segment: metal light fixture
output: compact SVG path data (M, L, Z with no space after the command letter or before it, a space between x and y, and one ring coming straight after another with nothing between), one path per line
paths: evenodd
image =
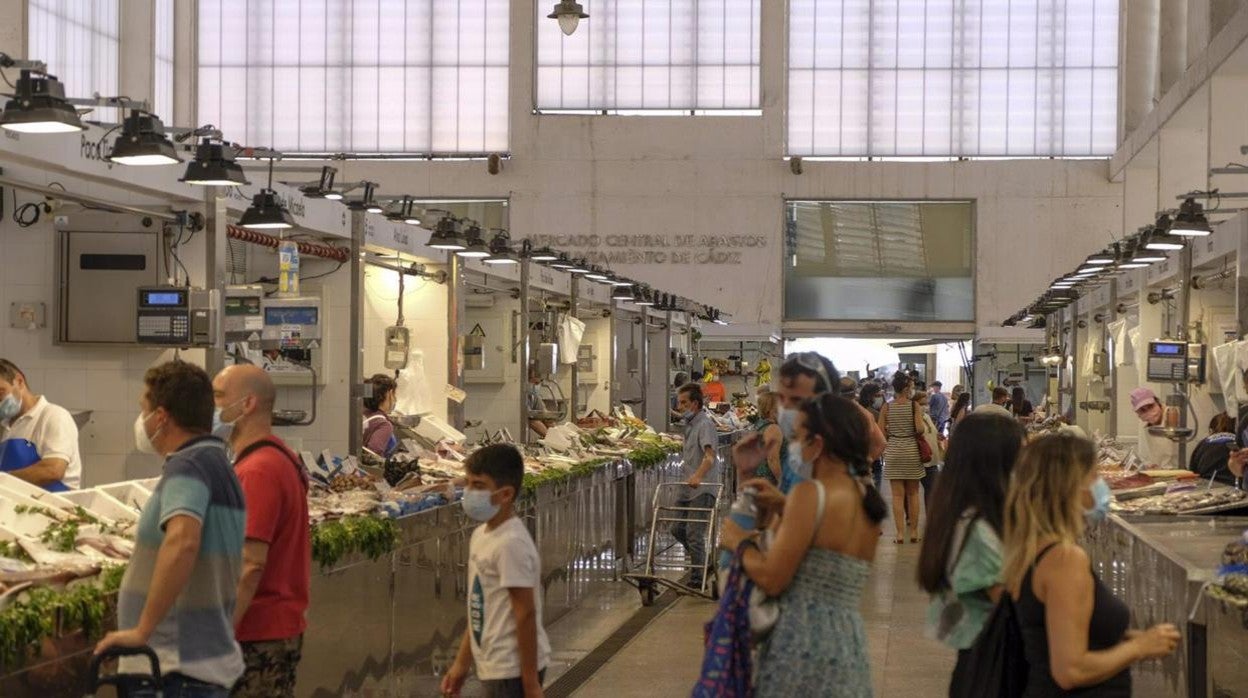
M618 285L614 287L611 297L613 300L628 301L633 300L634 296L630 283L625 285Z
M609 283L613 286L627 288L633 286L633 282L613 274L611 274Z
M1209 235L1213 232L1201 205L1189 196L1182 204L1169 229L1169 234L1186 237L1203 237Z
M471 259L484 259L490 256L490 252L483 239L480 227L472 221L465 232L466 244L463 249L458 250L454 253L461 257Z
M1151 250L1170 251L1183 249L1186 243L1182 237L1162 232L1155 232L1146 238L1145 249Z
M549 248L545 246L531 252L530 257L534 262L545 263L553 262L559 259L559 255Z
M334 200L340 200L343 198L341 193L334 190L334 184L337 172L335 168L328 166L322 166L321 173L318 182L304 185L300 189L301 193L310 198L322 198Z
M364 191L362 197L358 200L349 203L348 207L353 210L361 210L370 213L382 213L384 209L375 199L375 195L376 183L375 182L363 182Z
M1111 265L1115 262L1117 258L1113 252L1103 251L1092 255L1087 258L1083 264L1093 266Z
M234 149L230 146L223 143L214 143L210 138L204 138L196 148L195 158L188 165L183 177L178 180L192 185L207 186L237 186L249 184L242 167L236 163Z
M460 251L466 248L463 238L459 231L459 225L457 221L446 212L439 220L429 241L428 246L433 249L449 251Z
M242 215L239 222L240 227L254 230L287 229L295 227L295 220L288 210L283 206L272 188L274 157L269 157L268 186L254 196L252 204Z
M566 270L571 274L576 275L587 274L590 272L590 268L585 259L581 258L582 259L573 260L572 264L573 265Z
M64 87L54 75L23 69L15 87L15 92L7 102L0 116L0 128L20 133L43 134L78 132L86 129L73 105L66 101Z
M568 36L572 35L576 30L581 19L586 19L590 16L584 12L583 6L574 0L561 0L554 5L553 11L547 17L558 21L561 31Z
M504 265L517 264L519 260L512 249L508 232L502 229L495 229L494 234L489 245L489 257L485 258L484 263L492 265Z
M177 153L174 145L165 134L163 123L155 115L135 109L130 111L124 120L121 134L114 143L108 159L117 164L132 166L150 166L174 164L183 162Z
M636 290L634 303L639 306L648 307L653 307L655 304L651 290L647 287L642 287Z
M562 270L569 270L575 265L568 257L567 253L560 253L556 259L548 263L551 268Z
M408 225L420 225L420 220L419 215L416 209L414 199L410 196L406 195L394 202L394 207L385 214L388 219L397 222L402 222Z
M586 274L585 278L596 282L605 284L610 282L610 278L607 272L596 266L592 266Z
M280 203L274 190L266 188L254 196L252 204L243 214L239 222L241 228L256 230L279 229L289 229L295 227L295 221L287 209Z

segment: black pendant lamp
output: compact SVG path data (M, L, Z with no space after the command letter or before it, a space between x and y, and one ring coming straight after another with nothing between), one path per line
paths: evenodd
M222 143L214 143L206 137L196 148L195 159L189 163L183 177L178 180L192 185L207 186L239 186L249 184L242 167L235 162L235 156L233 148Z
M86 129L73 105L66 101L63 86L55 76L22 69L15 89L15 93L5 104L4 110L0 115L0 128L20 133L39 134L66 133L81 131Z
M182 162L173 144L165 134L163 124L157 116L138 110L131 110L124 120L121 134L114 143L108 159L113 163L131 166L151 166L175 164Z

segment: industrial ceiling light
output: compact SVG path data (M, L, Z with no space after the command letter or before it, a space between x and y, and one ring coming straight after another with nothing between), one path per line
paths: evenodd
M210 138L204 138L196 148L195 158L188 165L183 177L179 181L198 186L237 186L249 184L242 167L236 163L234 149L223 143L214 143Z
M1104 272L1105 268L1101 266L1095 266L1092 265L1079 268L1076 273L1080 275L1096 275Z
M610 283L610 278L609 274L597 266L593 266L585 276L585 278L596 282L605 284Z
M163 123L155 115L137 110L132 110L125 118L121 134L114 143L108 159L114 163L131 166L150 166L174 164L183 162L177 153L174 145L165 134Z
M337 169L329 166L322 166L321 173L318 182L314 183L310 183L300 187L300 192L305 196L312 198L323 198L333 200L340 200L343 198L341 193L334 190L334 185Z
M280 203L274 190L266 188L254 196L252 204L243 214L239 222L241 228L256 230L279 229L289 229L295 227L295 221L287 209Z
M612 300L629 301L633 300L634 296L631 284L616 285L611 294Z
M556 259L549 262L549 266L552 268L562 270L570 270L574 265L566 253L560 253Z
M1112 265L1116 260L1116 255L1107 251L1103 251L1092 255L1087 258L1084 263L1086 265L1093 266Z
M530 257L532 260L541 263L548 263L553 262L559 259L559 255L549 248L545 246L533 251Z
M1171 251L1183 249L1186 243L1182 237L1162 232L1155 232L1146 239L1145 248L1149 250Z
M1172 235L1187 237L1202 237L1210 235L1212 231L1211 227L1201 205L1194 200L1194 198L1190 197L1184 201L1169 230Z
M568 36L572 35L576 30L581 19L586 19L590 16L584 12L583 6L574 0L561 0L555 4L552 12L547 17L558 21L561 31Z
M728 321L722 318L721 311L718 309L714 309L713 312L712 322L717 325L726 326L729 324Z
M574 275L587 274L591 271L587 261L583 258L580 259L574 260L573 259L572 266L567 269L569 273Z
M40 134L63 133L82 131L86 129L73 105L66 102L64 88L55 76L28 70L22 70L13 94L0 114L0 128L20 133Z
M634 303L639 306L648 307L652 307L656 304L651 291L648 287L641 287L636 291Z
M408 225L419 225L420 221L419 214L415 206L414 200L410 195L405 195L400 199L392 203L393 208L385 213L387 219L397 222L402 222Z
M352 210L358 210L370 213L382 213L385 209L375 199L375 195L376 183L367 181L363 183L364 192L361 199L349 202L348 207Z
M458 222L448 214L444 213L443 217L439 219L435 229L429 240L428 246L433 249L449 251L459 251L465 249L464 238L460 235Z
M239 221L240 227L254 230L287 229L295 227L295 220L288 210L281 203L272 187L273 177L274 157L269 157L268 186L260 191L253 199L252 205L244 212Z
M471 259L484 259L490 256L490 252L483 239L481 229L475 222L472 221L465 232L466 246L462 249L455 252L458 256Z
M490 256L484 259L484 263L492 265L504 265L517 264L519 260L511 247L509 234L506 230L500 229L495 229L494 234L489 245L489 250Z

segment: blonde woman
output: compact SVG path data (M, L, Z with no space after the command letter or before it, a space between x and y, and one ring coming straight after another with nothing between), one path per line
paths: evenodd
M1095 470L1095 446L1088 440L1066 432L1041 437L1027 447L1013 473L1006 501L1004 582L1015 604L1029 666L1027 698L1067 695L1131 696L1130 666L1135 662L1167 656L1175 650L1181 638L1175 625L1164 623L1142 631L1129 629L1130 611L1093 573L1087 553L1075 542L1084 534L1085 522L1099 520L1107 514L1111 493Z
M894 543L903 544L908 519L911 543L919 543L920 483L926 473L915 437L921 438L924 428L921 414L912 401L914 384L912 379L904 373L899 372L893 377L894 399L883 407L878 420L880 428L886 436L887 444L884 455L884 477L889 479L893 504L892 509L896 533Z

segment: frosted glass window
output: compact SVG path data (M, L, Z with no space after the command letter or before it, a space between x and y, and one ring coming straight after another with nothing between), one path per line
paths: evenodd
M174 45L174 0L154 0L154 32L155 42L153 83L153 110L167 126L173 124Z
M253 0L246 2L199 0L198 122L215 124L230 140L297 153L481 154L508 150L509 0Z
M28 0L28 58L46 62L50 73L61 81L68 97L89 98L98 93L104 96L117 96L119 73L119 0ZM96 108L86 118L92 120L114 122L119 118L116 109Z
M1116 149L1119 0L790 0L788 149L791 154L811 156L1069 156L1109 156Z
M590 18L582 21L574 35L564 36L556 21L546 17L553 2L535 2L537 16L536 105L537 110L748 110L760 108L760 0L580 0Z

